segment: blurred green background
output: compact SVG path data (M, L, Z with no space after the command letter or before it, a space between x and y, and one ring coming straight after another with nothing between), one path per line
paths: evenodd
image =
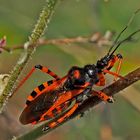
M96 108L91 110L82 118L73 120L66 124L58 128L49 134L39 139L42 140L46 139L59 140L75 140L79 139L84 140L139 140L140 138L140 83L136 83L133 87L123 91L115 97L117 101L113 104L99 104ZM117 33L127 24L128 20L134 11L139 8L140 2L139 0L128 1L116 0L108 0L107 2L102 0L63 0L58 4L54 15L47 30L47 33L43 36L48 39L83 36L89 36L97 31L104 34L108 29ZM96 63L97 60L106 54L108 47L98 47L92 44L72 44L70 45L66 45L60 46L50 45L39 47L28 64L21 78L35 65L39 64L47 66L55 72L62 76L66 74L70 67L74 65L82 66L89 63ZM46 0L0 0L0 39L5 35L7 36L7 45L12 47L13 45L22 44L27 41L45 1ZM5 140L10 139L14 136L16 136L28 131L35 126L24 126L18 122L18 117L23 109L26 98L33 89L35 87L44 81L46 81L51 78L37 71L25 84L9 102L3 114L0 115L0 140ZM140 42L138 42L123 44L118 51L124 56L124 65L123 63L121 74L124 75L140 66ZM0 53L0 73L8 73L12 70L22 51L23 50L18 50L11 53L6 52ZM140 14L138 14L131 26L123 36L124 37L133 32L140 27ZM140 39L139 34L136 39Z

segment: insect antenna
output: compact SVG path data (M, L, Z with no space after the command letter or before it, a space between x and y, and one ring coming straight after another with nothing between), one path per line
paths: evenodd
M126 42L131 40L133 36L139 32L140 32L140 29L137 30L131 34L126 38L119 42L116 47L112 52L110 55L110 56L114 54L114 53L122 43Z
M111 50L113 49L113 47L115 47L116 44L118 44L115 49L114 49L115 51L113 51L113 53L111 53L112 54L115 52L118 47L124 42L127 40L129 40L127 39L131 37L135 34L137 34L135 33L139 31L137 29L137 31L133 33L125 39L119 42L119 45L118 42L119 39L123 33L130 25L134 19L135 15L140 11L140 9L137 9L132 15L129 20L127 24L123 29L118 35L110 48L107 54L107 55L111 55L110 54Z

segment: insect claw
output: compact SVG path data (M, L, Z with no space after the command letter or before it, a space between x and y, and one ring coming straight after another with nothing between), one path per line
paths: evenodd
M41 69L43 67L40 65L35 65L35 68Z
M49 130L51 128L48 126L44 126L42 129L43 132L45 132Z
M115 100L114 100L112 96L110 96L107 100L108 103L114 103Z

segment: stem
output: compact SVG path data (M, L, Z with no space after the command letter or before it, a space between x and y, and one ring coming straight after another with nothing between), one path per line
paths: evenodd
M35 44L37 43L39 39L43 34L50 20L52 15L54 12L54 8L58 0L47 0L45 5L43 9L32 33L29 38L29 42L24 45L24 51L21 55L17 63L14 68L11 72L11 75L7 84L1 96L0 97L0 112L2 112L4 106L8 100L9 98L13 93L16 86L16 84L17 80L23 69L26 65L28 61L29 61L35 50L36 46Z
M66 122L74 118L82 113L83 113L88 110L89 110L89 108L93 107L102 101L98 98L94 96L91 97L84 101L84 102L74 113L69 119L60 124L54 128L49 130L50 131L43 132L42 129L44 125L44 124L39 126L40 127L37 127L25 134L14 139L17 140L33 140L38 138L42 136L47 134L49 132L53 130ZM121 79L115 82L102 90L104 92L108 95L112 96L113 95L117 93L131 85L139 80L140 80L140 66L139 68L133 71L125 76L124 79ZM54 118L56 119L49 121L46 123L45 123L46 126L53 121L54 121L58 118Z
M79 36L71 38L54 39L49 39L51 40L45 39L39 39L36 45L38 46L49 45L49 44L54 45L64 45L76 43L89 43L97 45L98 47L103 46L108 46L112 45L112 36L113 36L112 32L108 31L105 31L107 32L103 35L102 35L98 32L92 34L92 35L84 37L85 36ZM15 45L11 47L7 47L1 48L4 50L8 52L14 51L15 50L24 49L24 46L22 45Z

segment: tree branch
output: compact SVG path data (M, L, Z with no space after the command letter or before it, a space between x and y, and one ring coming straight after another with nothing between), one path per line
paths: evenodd
M67 120L56 127L45 132L42 131L42 126L43 128L44 124L36 128L35 128L27 133L23 135L13 139L14 140L33 140L38 138L44 135L53 130L64 123L72 119L84 112L88 110L89 110L89 108L93 107L102 101L97 97L93 96L94 97L91 97L84 101L84 102L75 112L69 119L69 120ZM104 92L108 95L112 96L113 95L121 91L131 85L139 80L140 80L140 67L135 70L131 72L124 77L124 79L121 79L115 82L102 90ZM47 122L46 124L45 122L46 127L50 122L57 120L59 118L56 118L52 120Z

